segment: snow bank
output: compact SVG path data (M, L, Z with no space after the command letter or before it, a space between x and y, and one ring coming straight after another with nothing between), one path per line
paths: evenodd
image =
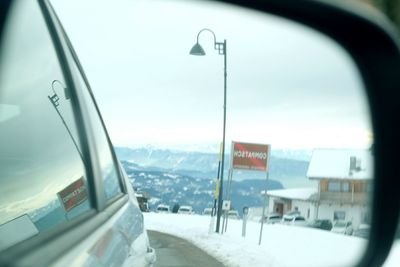
M367 242L363 239L350 236L345 236L317 229L281 225L277 224L271 225L264 225L262 243L260 247L258 244L260 224L249 221L247 225L247 233L246 238L242 238L242 220L229 220L227 232L222 235L214 233L209 234L210 217L198 215L165 214L145 213L145 224L148 229L167 233L181 237L193 243L224 263L228 266L257 266L282 267L299 266L303 267L324 266L351 266L356 264L364 250ZM385 267L400 266L400 242L398 248L398 253L391 258Z

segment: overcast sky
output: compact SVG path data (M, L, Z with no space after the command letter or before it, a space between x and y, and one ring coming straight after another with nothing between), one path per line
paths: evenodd
M227 40L227 142L236 141L268 143L274 148L312 149L320 147L365 148L370 146L372 137L369 113L361 79L355 65L344 50L328 38L301 25L272 16L221 5L192 3L188 1L148 1L120 0L110 1L54 0L53 4L82 63L99 105L114 144L135 147L150 144L162 147L205 150L211 145L215 152L222 139L223 91L223 57L213 49L213 36L207 32L201 33L199 41L208 55L201 57L188 55L196 40L197 33L203 28L211 28L215 33L218 41Z

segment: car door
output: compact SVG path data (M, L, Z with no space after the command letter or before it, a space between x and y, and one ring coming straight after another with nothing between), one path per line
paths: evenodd
M2 185L0 203L0 265L57 266L94 266L151 265L155 259L155 253L149 246L142 215L130 183L119 165L82 68L48 1L4 1L2 5L2 11L7 11L1 25L0 100L0 142L2 148L0 154L0 177Z

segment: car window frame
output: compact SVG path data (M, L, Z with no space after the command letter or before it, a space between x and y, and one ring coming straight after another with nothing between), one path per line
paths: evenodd
M60 49L58 52L62 55L64 63L66 75L69 75L73 89L76 94L76 106L78 106L79 115L82 122L83 129L85 129L85 140L88 147L90 161L93 174L91 178L96 181L92 181L96 192L96 199L98 211L101 211L114 202L127 194L127 190L125 180L119 164L103 119L87 78L78 58L72 45L50 2L47 0L41 0L45 6L45 10L52 19L51 23L54 25L55 31L53 35L59 39L60 43ZM105 195L104 184L102 177L99 159L96 155L98 155L96 147L94 134L92 132L93 128L91 124L90 112L85 109L89 104L93 104L98 118L100 120L102 129L107 141L107 146L112 159L113 166L114 166L117 173L118 184L122 192L107 200ZM86 88L81 87L73 74L81 76L85 84ZM86 101L82 91L87 89L91 99ZM74 72L74 64L79 72ZM90 101L93 103L85 103Z
M89 197L91 204L91 210L66 223L37 236L28 239L0 252L0 262L2 266L13 265L28 265L33 262L39 266L46 266L68 251L102 225L125 205L129 200L128 194L124 177L113 148L102 118L81 66L60 22L49 1L45 0L37 0L36 2L43 18L56 54L66 85L70 90L70 96L75 120L83 157L89 190ZM93 137L90 132L91 128L89 115L85 108L85 102L77 82L73 76L73 68L72 63L76 65L87 86L98 116L101 122L116 172L121 192L107 201L103 187L103 181L99 166L99 160L96 156L96 147L93 141ZM2 4L4 16L12 6L12 1L4 1ZM6 16L1 18L1 35L3 32L4 20ZM71 53L71 58L68 57L67 53Z
M59 56L67 84L71 87L71 98L74 102L80 124L81 130L82 139L86 146L87 152L84 156L85 160L89 163L88 166L91 170L91 175L87 174L92 183L92 191L94 191L94 200L98 212L103 211L119 199L123 199L128 194L125 181L124 176L114 150L104 122L93 94L88 80L70 41L49 0L37 0L42 7L43 13L46 20L49 30L53 39L57 53ZM107 144L112 161L117 173L118 183L122 192L107 200L105 193L100 164L96 147L94 135L92 132L93 128L91 124L91 119L89 113L86 109L86 106L92 103L87 103L82 91L87 89L93 103L98 119L100 120L102 129L107 140ZM86 88L81 88L74 75L80 75L85 83ZM75 74L73 65L75 65L79 72Z
M85 84L86 88L81 87L78 91L81 99L85 102L85 106L89 104L93 105L97 116L100 121L103 133L105 135L107 142L107 147L111 157L113 165L117 173L117 178L119 187L121 192L109 199L103 193L101 196L106 203L105 205L108 206L127 193L127 187L122 170L117 157L110 138L102 116L101 115L100 110L96 101L93 93L85 73L81 64L72 45L61 24L57 17L57 21L61 31L62 36L66 43L68 49L67 49L71 56L70 60L71 60L70 64L75 64L77 71L76 75L80 75L83 80ZM85 120L89 129L94 129L89 125L90 123L89 112L86 112L85 116L87 116ZM85 100L83 95L82 90L87 90L91 99ZM105 193L104 186L104 182L101 178L101 183L97 189ZM89 139L96 140L92 133ZM74 69L74 66L69 65L70 69ZM93 149L95 150L97 146L93 145ZM52 11L56 17L54 10ZM74 84L78 84L77 80ZM87 102L93 102L91 103L86 103Z

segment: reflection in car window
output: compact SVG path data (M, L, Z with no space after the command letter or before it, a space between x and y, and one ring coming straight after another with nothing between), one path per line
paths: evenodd
M91 205L89 199L85 169L82 158L79 138L74 118L73 107L54 48L40 10L34 0L14 5L5 29L1 45L0 80L0 206L0 250L4 249L43 232L50 230L81 214L90 209Z
M76 65L73 66L74 73L82 89L84 100L88 108L92 128L94 129L93 133L95 136L96 147L98 151L99 158L101 171L104 184L104 189L107 199L110 199L122 192L119 181L117 170L117 168L114 163L110 148L106 134L98 113L95 107L93 100L85 83Z

